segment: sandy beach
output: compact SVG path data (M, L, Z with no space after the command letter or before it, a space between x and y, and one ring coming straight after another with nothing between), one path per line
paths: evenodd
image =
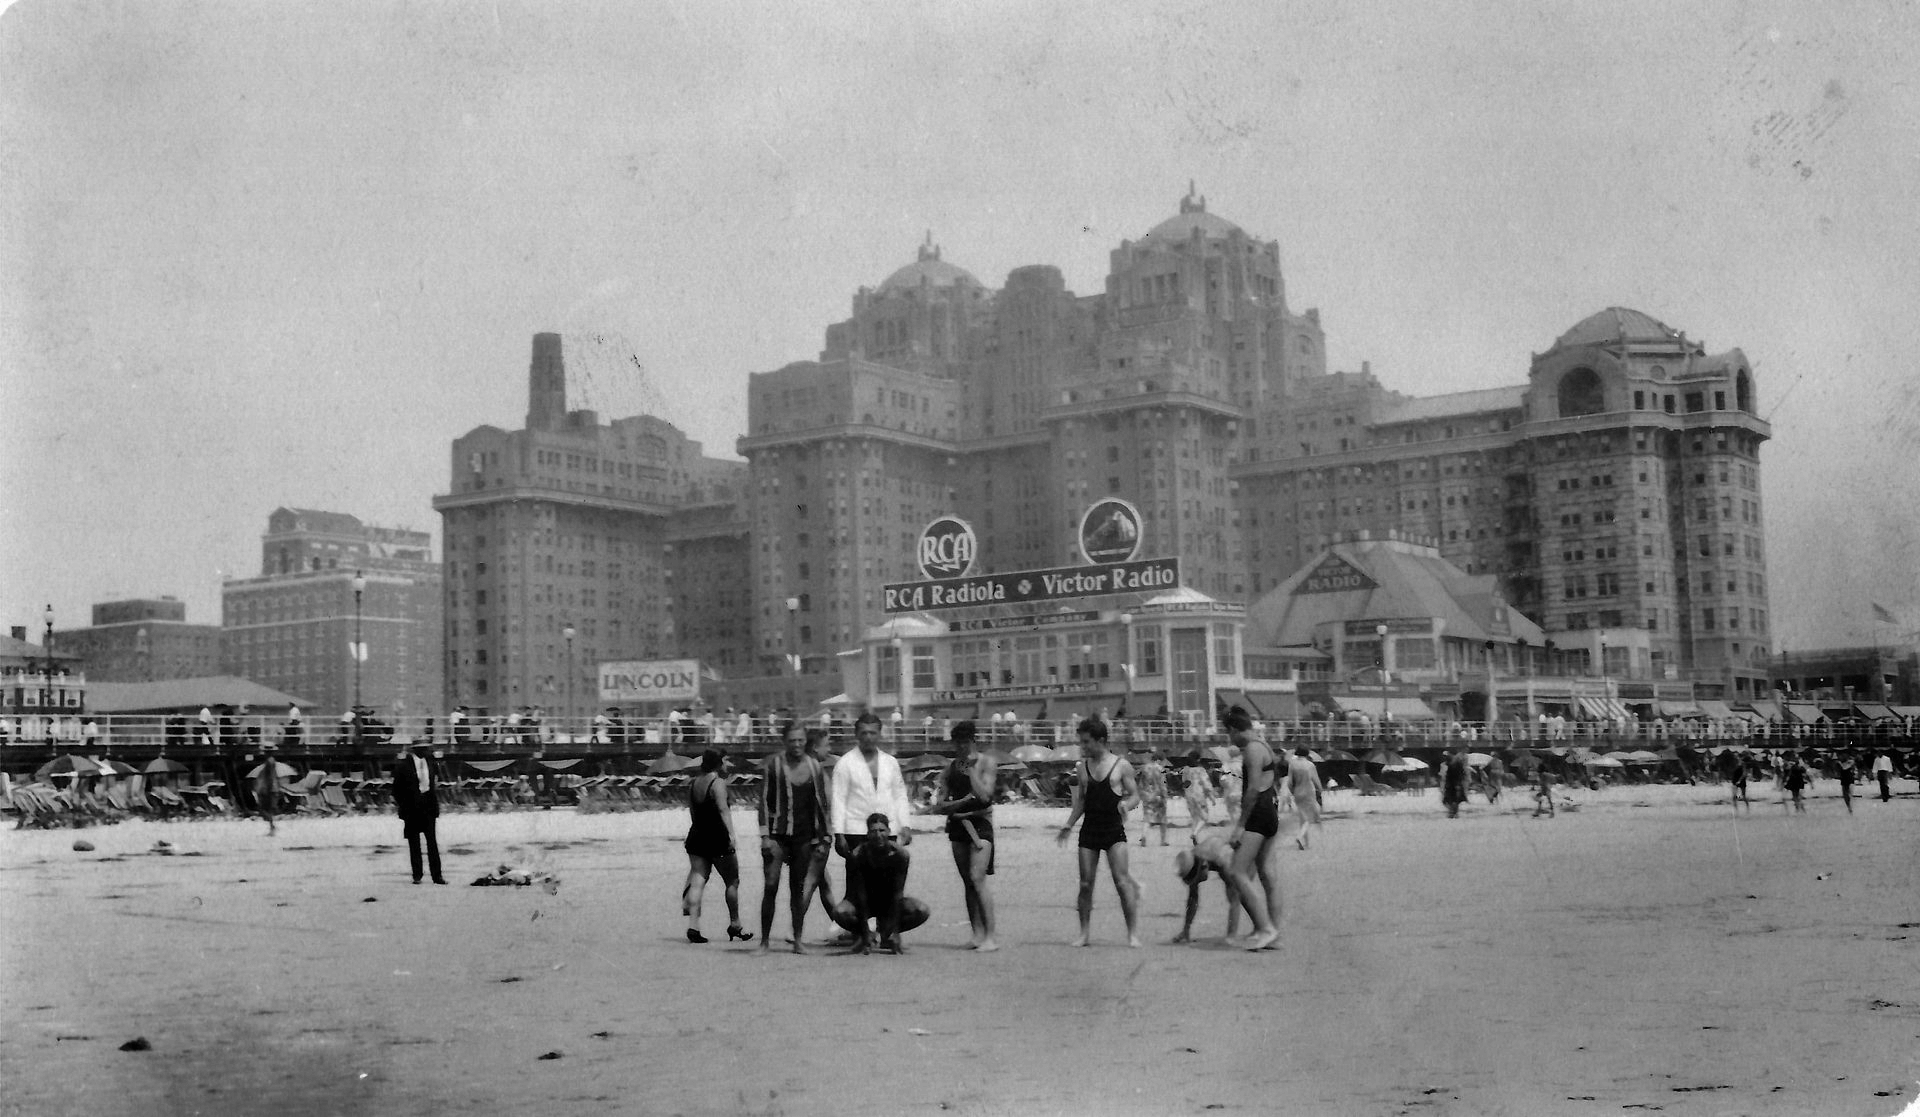
M1752 814L1731 812L1718 787L1620 787L1575 794L1580 810L1534 821L1524 790L1446 820L1435 794L1328 798L1334 814L1309 851L1282 850L1287 905L1282 950L1257 956L1224 946L1220 885L1207 883L1196 946L1172 946L1185 895L1170 866L1185 837L1183 804L1173 803L1172 847L1132 846L1146 948L1128 950L1112 886L1101 877L1091 949L1073 949L1074 860L1052 840L1065 809L1001 807L997 891L1005 951L973 954L946 841L925 819L909 890L934 908L905 957L855 957L819 946L807 957L683 941L684 812L450 814L440 824L452 887L412 886L398 820L377 816L289 819L271 839L260 821L233 820L0 833L5 949L0 1111L9 1114L1201 1114L1896 1114L1915 1098L1920 1045L1920 800L1860 801L1850 816L1826 783L1803 816L1789 815L1762 784ZM504 862L556 873L560 888L473 888L467 882ZM717 877L707 893L706 932L723 939L725 914ZM761 873L744 866L744 918L756 926ZM808 940L826 937L816 908ZM162 838L183 855L148 852ZM151 1051L117 1050L141 1036Z

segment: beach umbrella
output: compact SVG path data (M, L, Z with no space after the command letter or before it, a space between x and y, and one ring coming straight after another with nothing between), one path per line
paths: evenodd
M900 763L901 770L907 772L932 770L945 767L948 762L949 758L931 753L924 753Z
M184 774L190 770L187 766L175 760L165 757L156 757L145 766L144 773L150 775L161 775Z
M1009 754L1011 759L1027 763L1048 761L1056 758L1055 751L1046 746L1035 744L1026 744L1016 748Z
M73 754L58 756L35 771L35 779L43 779L51 775L62 774L94 774L101 770L100 765L87 757Z
M1485 766L1491 763L1494 758L1489 754L1474 752L1470 752L1467 756L1467 761L1470 766L1476 768Z
M701 761L669 751L647 765L646 771L648 775L665 775L699 767Z
M1398 754L1388 750L1375 748L1366 755L1365 762L1370 764L1389 765L1397 762L1400 758Z
M1622 768L1626 765L1622 761L1610 756L1592 756L1585 759L1584 763L1589 767L1612 768Z
M1393 772L1408 772L1425 770L1429 766L1424 762L1414 757L1398 757L1392 762L1385 765L1383 770Z
M1082 749L1077 743L1069 743L1052 750L1052 754L1048 759L1060 762L1076 762L1082 759Z
M1614 754L1614 758L1626 763L1660 763L1664 758L1657 753L1647 750L1634 750L1626 753Z
M131 765L117 760L108 759L99 762L102 770L102 774L117 776L135 775L140 774L140 770L135 768Z
M1324 760L1329 761L1359 762L1359 758L1350 752L1339 749L1331 749ZM1318 761L1322 758L1314 756L1312 758Z
M998 749L986 749L979 752L985 756L997 767L1014 766L1020 764L1015 758L1005 751Z
M292 778L298 775L298 770L292 766L278 761L273 761L275 768L275 774L277 778ZM261 763L248 772L246 778L251 779L257 779L266 768L266 763Z

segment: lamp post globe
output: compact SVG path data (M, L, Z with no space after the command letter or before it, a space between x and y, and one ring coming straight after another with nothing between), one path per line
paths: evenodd
M44 627L43 650L45 657L42 700L42 706L52 706L54 697L53 627L55 615L53 608L49 602L45 607L43 613ZM48 737L51 739L51 729Z
M1380 735L1385 741L1388 718L1388 687L1390 679L1387 663L1387 640L1388 626L1383 623L1375 625L1375 632L1379 642L1379 658L1381 693Z
M567 677L565 694L566 704L564 721L571 722L575 715L573 706L574 666L573 649L576 630L570 623L563 626L562 633L566 643L567 665L566 663Z

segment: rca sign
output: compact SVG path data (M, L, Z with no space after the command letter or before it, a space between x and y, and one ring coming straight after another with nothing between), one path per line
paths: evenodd
M977 539L970 525L956 517L943 515L925 527L919 537L916 553L918 567L924 578L930 580L963 577L972 569L977 553Z

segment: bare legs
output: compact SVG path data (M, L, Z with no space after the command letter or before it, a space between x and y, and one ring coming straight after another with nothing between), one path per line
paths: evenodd
M790 861L786 847L778 840L763 844L763 891L760 915L761 953L770 951L773 919L783 867L787 870L793 937L791 950L795 953L806 953L801 937L805 914L812 897L812 891L818 882L816 860L807 848L796 849Z
M1142 946L1137 933L1138 886L1129 873L1127 842L1123 840L1105 850L1110 874L1117 892L1127 930L1129 947ZM1090 945L1090 927L1094 888L1101 851L1096 849L1078 848L1080 881L1078 897L1079 935L1070 945L1084 947Z
M968 948L989 952L999 949L994 937L994 905L986 871L992 857L992 843L984 843L978 848L966 841L950 842L956 866L962 881L969 921L972 931Z
M704 889L709 878L712 866L708 860L697 855L689 854L690 869L683 890L683 914L687 917L689 930L697 935L699 930ZM734 911L734 922L738 923L737 910L737 886L728 886L730 906Z
M1272 865L1271 841L1263 835L1248 832L1243 834L1227 873L1235 892L1254 924L1254 934L1247 944L1250 950L1265 949L1277 940L1280 897ZM1264 904L1257 904L1253 885L1256 875L1260 883L1258 897L1264 899Z

